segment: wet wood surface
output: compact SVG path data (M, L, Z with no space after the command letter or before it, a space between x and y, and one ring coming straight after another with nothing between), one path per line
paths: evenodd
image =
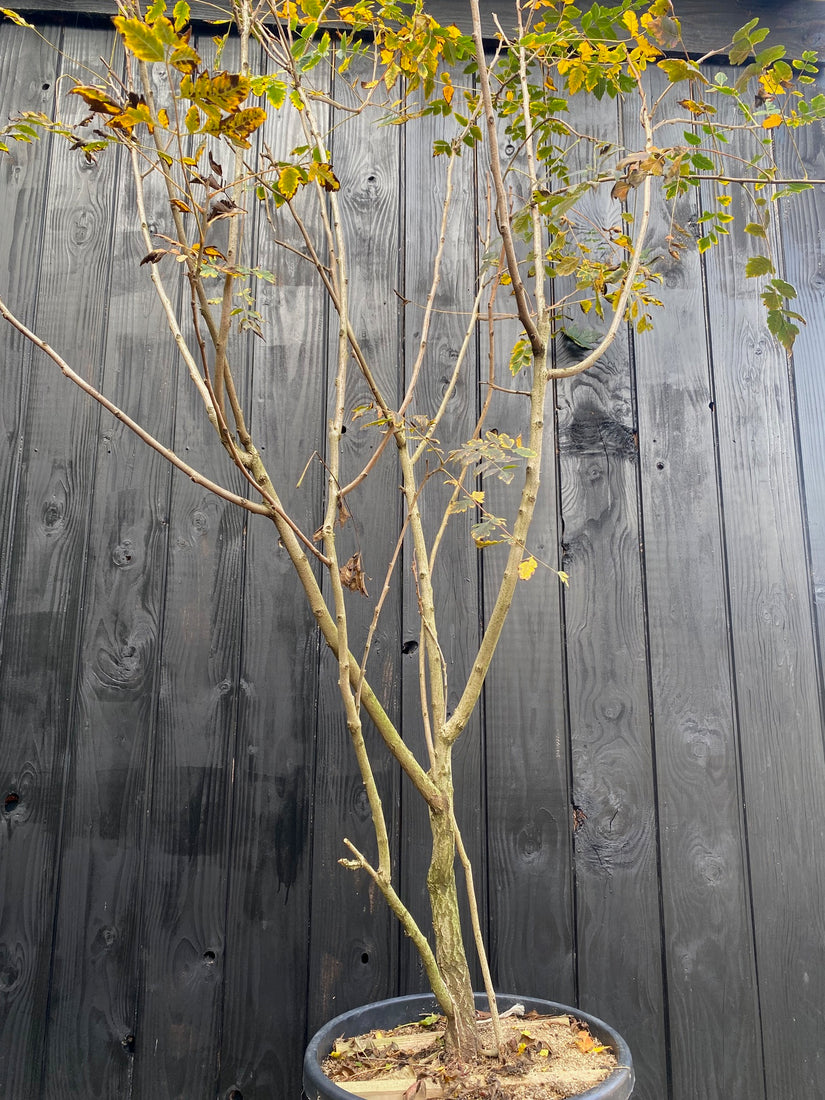
M521 587L486 694L456 762L468 846L489 861L479 880L495 978L501 989L577 1003L616 1024L635 1052L638 1100L774 1100L825 1095L825 770L822 707L822 612L825 587L825 457L822 372L823 200L818 190L777 205L780 255L808 321L790 363L770 339L756 291L740 272L754 240L737 231L700 258L697 217L715 201L704 189L678 209L688 235L681 259L662 265L667 311L644 338L622 336L596 372L554 386L535 553L571 575L567 590L548 572ZM0 952L0 1093L5 1099L208 1097L242 1100L297 1096L306 1034L339 1010L422 986L421 970L366 878L340 868L343 835L369 846L366 806L324 651L271 525L208 495L143 448L6 328L0 330ZM0 292L52 345L188 459L241 492L207 432L163 333L132 218L128 167L106 156L89 166L51 143L17 148L0 162ZM393 400L414 359L444 178L428 132L340 127L335 150L353 278L354 317ZM284 494L307 532L319 526L325 469L317 459L332 394L336 327L305 265L261 251L280 278L259 288L271 328L239 346L236 363L259 447L290 467ZM469 155L459 165L433 344L437 369L422 382L414 413L439 401L464 333L450 302L474 281L480 248L471 228L486 202ZM370 653L370 675L419 752L424 738L412 719L419 654L409 555L392 583ZM399 486L388 462L353 500L341 552L364 551L369 598L355 597L354 633L363 641L399 529ZM502 557L495 547L479 555L469 538L460 516L438 562L445 652L463 668L469 659L457 623L465 615L481 626ZM7 24L0 27L0 117L24 105L48 111L65 59ZM419 879L427 861L425 821L408 783L383 766L379 776L402 888L427 926ZM470 434L484 391L489 351L480 325L469 381L451 400L448 418ZM44 35L89 64L109 51L110 31L44 24ZM378 432L348 424L344 476L355 476L378 444ZM796 144L813 176L822 177L822 132L802 131ZM601 109L598 124L632 144L638 120ZM495 393L487 425L510 431L512 400ZM666 253L670 212L655 208L654 247ZM607 194L594 194L590 216L608 222L619 213ZM273 126L266 141L287 153L301 137ZM520 331L513 322L492 352L505 360ZM149 221L164 218L161 196L149 191ZM583 353L562 337L558 362ZM494 484L488 503L502 506L508 490ZM367 398L353 385L349 406Z

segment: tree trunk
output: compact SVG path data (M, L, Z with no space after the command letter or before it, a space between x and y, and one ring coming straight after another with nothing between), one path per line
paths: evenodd
M430 811L430 818L433 841L432 856L427 878L435 939L435 952L438 966L452 1001L452 1014L447 1014L447 1043L462 1060L474 1058L478 1052L478 1041L472 985L461 932L455 866L455 842L448 811ZM452 784L448 782L449 791L444 791L452 804Z

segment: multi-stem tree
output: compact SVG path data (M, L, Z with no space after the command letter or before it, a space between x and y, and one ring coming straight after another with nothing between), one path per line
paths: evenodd
M708 179L720 183L715 206L703 213L697 247L703 252L728 231L731 185L746 190L752 215L745 229L764 245L742 275L759 280L771 331L789 349L797 330L793 287L777 276L771 256L771 204L779 196L811 185L810 181L779 179L771 135L825 117L825 97L804 98L815 72L812 53L790 62L754 20L722 47L734 71L711 78L682 46L679 20L669 0L636 0L578 8L567 0L516 0L511 19L491 44L483 40L478 0L471 0L472 34L436 22L421 5L373 0L236 0L211 62L192 45L189 4L124 2L116 23L126 62L65 90L87 117L73 124L28 112L0 130L0 149L49 133L89 159L119 153L130 160L146 253L143 264L163 307L171 337L226 454L249 485L243 496L204 477L109 401L0 302L0 312L68 376L197 483L273 523L326 642L337 659L337 683L374 826L376 851L364 854L348 841L344 865L369 874L420 953L432 989L447 1019L449 1040L463 1058L480 1049L461 923L456 865L460 865L481 972L494 1008L470 868L454 812L452 753L478 702L517 587L541 567L568 579L530 551L530 527L539 494L548 387L598 362L624 325L642 333L653 325L657 269L646 242L654 186L673 200ZM428 294L420 307L420 341L399 400L387 392L352 319L348 246L339 203L339 172L327 117L334 102L339 117L367 117L376 125L412 125L425 116L441 120L433 153L443 172L443 200ZM259 453L242 402L236 352L241 334L268 335L256 290L278 274L260 266L252 225L313 271L337 318L336 370L322 462L326 484L315 532L303 531L283 506L284 475ZM505 544L498 586L465 680L457 684L439 641L439 599L433 569L451 519L473 512L475 545ZM465 337L439 404L423 407L420 382L432 365L430 343L460 157L475 157L485 176L487 209L478 220L478 284L453 310L464 319ZM369 678L369 652L385 596L406 542L420 618L420 716L426 750L423 761L412 752ZM396 891L388 827L364 734L365 715L426 805L433 838L427 885L432 910L432 942ZM404 516L395 553L384 563L339 553L339 532L374 468L395 462ZM470 438L443 439L445 411L463 373L474 368L477 335L515 317L523 330L505 362L489 355L478 419ZM576 129L568 119L572 96L635 100L643 143L624 149ZM367 423L378 440L363 470L348 469L342 458L341 438L353 417ZM276 155L261 137L268 116L293 112L304 138L288 156ZM355 638L348 608L366 592L366 569L383 578L368 631ZM510 395L522 424L514 436L490 431L485 422L493 393ZM561 332L575 339L586 316L590 345L574 365L557 366L553 344ZM161 231L150 230L143 200L150 176L166 191L167 220ZM503 518L487 510L484 484L494 477L512 484L512 512ZM587 202L604 187L614 211L608 221L594 219ZM674 221L668 240L674 260L693 238ZM439 520L425 522L423 503L432 494L442 507ZM651 66L666 75L664 92L652 92ZM352 408L353 374L369 399ZM181 299L173 287L181 271L189 289ZM156 67L165 75L163 97L157 92ZM675 128L678 144L659 144Z

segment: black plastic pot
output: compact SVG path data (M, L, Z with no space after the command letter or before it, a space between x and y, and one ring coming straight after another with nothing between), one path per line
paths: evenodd
M303 1084L306 1100L353 1100L353 1096L330 1081L322 1071L321 1064L332 1049L335 1039L352 1037L376 1029L389 1029L415 1020L439 1009L431 993L392 999L367 1005L336 1017L318 1031L307 1048L304 1060ZM614 1051L619 1064L607 1079L599 1085L576 1095L576 1100L629 1100L635 1081L630 1051L621 1036L606 1023L584 1012L553 1002L540 999L500 994L497 998L500 1012L520 1001L528 1012L532 1010L549 1015L571 1014L587 1024L594 1038ZM477 1008L487 1009L486 995L476 993Z

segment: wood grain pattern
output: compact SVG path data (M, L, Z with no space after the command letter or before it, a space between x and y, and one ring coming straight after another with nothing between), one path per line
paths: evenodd
M580 1002L617 1023L631 1041L643 1100L806 1100L825 1094L825 868L821 621L825 567L825 448L822 436L822 195L777 206L785 268L808 318L790 370L767 333L755 283L740 277L750 239L736 233L701 264L694 250L663 270L669 307L651 335L618 344L596 372L557 387L557 458L549 449L533 550L552 564L560 542L572 583L562 600L552 575L522 585L458 781L469 793L469 834L491 856L486 901L497 984ZM270 525L224 506L154 460L4 328L0 339L0 607L0 1092L5 1100L94 1097L266 1100L297 1095L305 1032L341 1008L419 985L420 977L380 897L337 864L345 834L372 850L362 788L353 767L331 671ZM91 169L57 146L20 147L0 168L0 289L60 349L222 481L229 477L222 450L199 423L148 296L133 295L141 246L129 224L126 178L110 156ZM336 131L333 163L342 183L356 323L393 398L417 336L414 306L402 320L394 290L420 298L439 177L426 147L433 135L358 125ZM238 347L239 380L251 395L252 426L264 454L291 467L284 494L310 533L320 521L321 464L297 477L323 439L336 331L308 268L290 256L259 296L276 317L263 342ZM370 601L351 598L358 649L399 523L397 476L388 461L354 498L341 549L365 550ZM47 109L58 70L48 48L5 23L0 29L0 118L26 104ZM370 657L370 677L399 717L414 679L400 573ZM443 643L463 662L457 624L463 609L477 616L476 554L459 523L437 578L447 616ZM484 200L465 160L446 262L443 305L462 297L475 264L467 227ZM425 835L391 766L379 776L404 882L413 879ZM459 322L444 315L436 327L432 374L422 388L422 409L436 398L458 341ZM51 30L80 59L107 53L108 31ZM351 424L345 438L345 473L357 473L378 437ZM811 173L823 176L821 138L804 130L793 135ZM470 421L477 397L466 387L449 412L458 432ZM485 600L499 568L494 547L481 560ZM278 121L270 123L271 144L288 150L298 139ZM506 381L515 323L495 348ZM513 400L498 396L490 419L506 430ZM599 197L590 213L609 219L619 208ZM637 120L625 117L623 141L638 146ZM595 120L615 134L616 119L606 103ZM654 243L660 243L668 215L658 208ZM270 241L258 259L279 266Z
M825 450L825 381L821 367L823 342L825 338L825 205L822 187L794 196L794 201L780 200L777 212L782 241L786 276L798 291L798 309L805 319L794 347L793 364L793 392L795 399L811 560L812 582L818 627L820 678L825 680L825 464L821 461ZM821 179L825 174L825 143L822 126L818 126L792 133L785 131L777 137L778 155L784 170L798 173L801 165L811 178ZM816 93L825 89L825 78L821 71L811 92Z
M246 513L181 477L172 478L168 517L168 546L153 750L148 766L146 812L149 825L144 854L142 907L142 965L139 1010L135 1033L134 1090L148 1095L199 1096L213 1093L218 1075L227 929L228 846L233 805L246 525ZM243 485L209 424L183 364L170 348L167 368L176 390L173 447L206 475L240 493ZM231 351L242 388L245 341ZM214 46L204 35L195 46L206 59ZM230 43L226 61L231 66L236 43Z
M66 383L50 361L38 356L34 362L23 428L17 514L8 565L1 694L14 702L5 710L2 737L8 787L19 794L4 859L2 954L8 961L1 1047L8 1062L2 1090L9 1095L32 1095L39 1087L52 981L51 934L62 881L58 869L62 823L68 805L67 770L73 738L72 717L75 690L78 614L82 599L89 528L89 504L98 421L97 409ZM91 171L57 145L50 160L35 326L51 344L63 347L72 362L92 378L99 377L115 179L110 164ZM98 53L105 50L108 34L97 34L87 44ZM54 73L54 58L45 70L38 66L47 84ZM44 418L44 410L58 407L61 416ZM45 159L48 145L35 150Z
M164 587L170 467L104 412L96 440L87 575L80 631L77 702L73 722L75 736L60 859L62 889L55 927L53 987L50 1006L45 1095L57 1097L125 1095L131 1074L140 942L141 863L146 815L146 774L152 757L159 632ZM127 156L109 158L114 172L108 192L117 200L109 249L119 262L112 265L108 289L109 306L101 358L102 390L161 438L170 439L174 402L170 385L147 377L155 362L169 362L163 317L144 271L135 276L145 248L134 221L134 188ZM111 45L111 35L98 41L76 32L66 32L66 52L88 64ZM164 219L160 193L147 182L149 220Z
M430 418L438 411L452 378L466 332L475 292L476 264L476 197L473 159L469 155L456 160L443 259L425 362L408 415ZM432 142L450 135L452 122L430 117L405 135L404 188L406 198L403 294L408 303L404 306L405 376L408 383L421 339L425 301L430 291L447 184L447 157L432 159ZM458 625L481 623L478 553L470 536L471 511L452 517L438 551L432 576L440 631L439 643L450 668L447 695L448 713L457 702L470 669L477 635ZM477 711L456 746L453 761L457 816L466 848L477 870L476 891L483 916L486 887L479 857L484 843L481 726ZM432 849L426 806L407 783L401 789L403 822L401 873L404 894L423 930L432 926L429 902L424 888ZM408 538L400 574L404 592L404 636L408 651L402 662L402 693L405 739L414 746L420 760L428 760L420 721L418 596L413 579L412 545ZM473 345L436 434L443 453L471 438L478 414L477 356ZM428 539L434 538L453 488L442 474L430 478L419 499ZM407 941L402 959L402 988L423 992L428 988L418 955ZM419 477L436 468L440 459L435 451L419 461ZM474 957L471 928L465 910L463 932L470 957ZM457 72L452 75L458 89L467 79ZM474 981L479 988L480 972L473 962ZM459 869L459 893L463 900L464 880Z
M576 998L574 914L571 851L573 826L569 750L566 722L561 584L553 573L540 568L530 581L521 583L485 688L484 705L489 869L490 953L497 988L515 989L572 1004ZM542 481L528 550L551 567L559 567L558 474L554 397L552 389L544 412L548 435L543 456ZM497 324L493 350L495 383L507 390L525 389L521 376L512 378L507 367L512 349L523 330L514 319ZM523 430L524 396L494 393L487 426L516 436ZM527 201L524 158L501 132L500 143L503 167L511 166L506 180L516 202ZM485 482L485 501L493 515L512 515L517 505L518 475L510 487L492 477ZM507 548L489 547L482 554L485 607L490 607L505 563ZM480 326L481 361L480 376L485 382L489 376L489 333L485 323ZM482 225L488 218L489 193L480 186L478 202ZM500 287L494 308L503 313L512 308L512 298Z
M2 158L0 179L6 206L6 216L0 225L0 294L14 301L22 319L30 323L36 311L43 218L43 200L48 161L42 146L15 142L11 152ZM21 458L21 420L27 403L29 364L32 354L22 337L10 332L3 345L4 363L10 367L20 365L20 369L2 371L0 409L0 571L0 616L8 591L7 576ZM56 28L45 28L44 41L17 35L8 23L0 31L0 46L5 63L0 69L0 99L4 103L18 103L21 109L48 111L53 107L58 58L49 42L60 34Z
M639 1055L638 1097L656 1100L666 1091L660 916L658 894L658 827L654 791L638 512L638 457L627 337L620 336L595 368L558 385L563 567L571 576L565 599L566 668L574 803L581 822L574 839L580 1006L608 1013L624 1029ZM574 107L582 127L609 142L619 141L618 118L612 109L585 103ZM581 207L582 233L590 223L606 228L619 223L620 209L604 185ZM558 349L561 356L583 353L568 340ZM615 926L634 930L632 935L611 933Z
M720 528L721 502L717 481L715 434L716 413L704 333L704 307L701 263L693 241L675 260L665 240L673 221L696 231L696 193L689 194L673 211L660 201L655 208L650 244L664 283L654 291L665 303L667 314L653 313L654 331L634 340L643 524L644 568L661 855L662 908L667 949L667 989L674 1099L763 1096L759 1014L746 860L746 842L739 795L739 742L731 709L732 675L728 635L726 568ZM706 1019L742 1021L735 1030L702 1026ZM663 91L664 76L651 74L651 102ZM657 140L663 145L677 143L681 136L662 129ZM637 119L625 117L625 132L632 143Z
M315 998L307 989L307 948L311 909L311 831L316 740L319 641L303 593L295 590L292 565L279 545L275 528L261 517L251 517L247 539L238 734L234 760L234 807L229 859L230 872L219 1096L232 1095L233 1088L245 1098L291 1095L300 1076L301 1055L307 1029L307 1005ZM278 274L276 285L262 282L256 289L259 310L271 320L250 351L250 423L257 447L272 471L286 471L278 490L285 505L309 535L320 525L324 475L320 462L313 462L296 488L312 452L323 453L327 392L327 299L310 265L277 248L259 210L248 219L247 246L258 250L249 259ZM304 141L296 117L292 114L269 119L263 138L279 157ZM285 206L274 216L279 238L302 246ZM311 193L295 199L309 229L318 230Z
M729 582L736 710L741 732L743 786L760 997L767 1096L779 1095L791 1074L801 1095L816 1095L825 1089L825 1061L808 1053L821 1045L825 971L823 923L825 919L825 767L805 535L800 495L794 411L786 355L768 335L761 302L739 276L755 242L738 228L748 219L736 193L731 208L739 217L735 228L706 259L708 296L716 305L709 316ZM786 1014L796 1020L792 1034L779 1035L772 1022Z
M366 795L356 767L343 715L334 660L324 647L321 656L313 850L313 914L310 944L310 1027L348 1007L396 990L399 934L388 917L384 899L364 874L345 871L336 861L347 853L341 841L344 835L371 857L376 849ZM400 351L396 291L399 279L400 217L400 134L397 127L371 128L368 117L354 116L334 133L331 156L341 183L341 208L350 266L349 298L352 324L379 382L394 403L398 398ZM337 538L341 562L358 549L362 550L370 599L348 594L352 651L361 654L373 608L401 527L397 471L391 461L378 464L367 484L349 495L348 503L352 516ZM393 718L399 719L400 593L396 586L385 604L372 646L368 669L374 687ZM392 840L397 851L399 777L386 758L376 734L367 724L365 736L373 751L375 770ZM358 474L380 440L374 428L359 430L358 423L350 423L341 452L342 471L347 481ZM365 384L351 375L346 397L350 410L371 400ZM329 386L331 392L338 327L332 322L328 351ZM346 73L358 89L366 74L363 66ZM342 80L335 82L335 96L352 96Z

